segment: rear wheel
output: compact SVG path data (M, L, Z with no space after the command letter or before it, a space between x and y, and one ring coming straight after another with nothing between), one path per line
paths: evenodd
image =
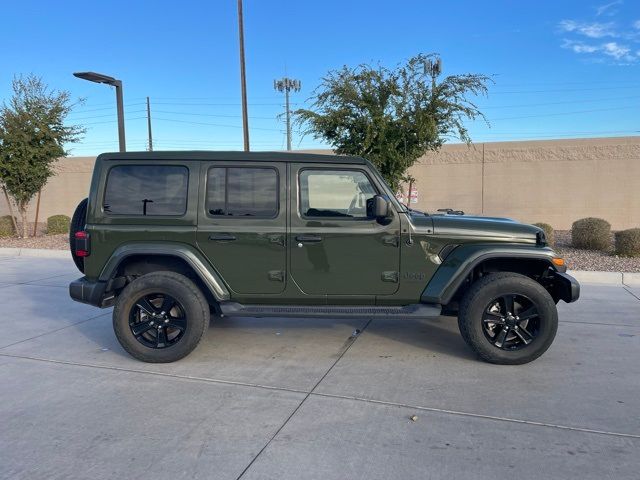
M88 199L84 198L78 205L75 210L70 223L69 238L69 243L72 257L75 264L80 271L80 272L84 273L84 258L76 255L74 245L75 247L75 234L79 231L85 230L86 225L87 209Z
M524 364L536 359L547 350L555 338L558 323L556 305L551 296L543 287L533 280L523 275L505 272L490 274L475 282L461 300L458 320L460 331L465 341L480 357L489 362L499 364Z
M130 283L118 296L113 313L113 323L115 334L123 348L134 357L145 362L160 363L172 362L183 358L196 348L209 324L209 305L199 288L185 276L172 272L155 272L143 276Z

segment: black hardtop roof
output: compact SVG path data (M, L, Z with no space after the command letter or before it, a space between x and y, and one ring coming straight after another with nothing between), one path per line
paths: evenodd
M254 161L277 162L298 162L344 164L363 164L367 163L363 158L355 156L315 154L311 153L285 152L254 152L232 151L142 151L140 152L122 152L104 153L98 156L98 159L107 160L166 160L233 161Z

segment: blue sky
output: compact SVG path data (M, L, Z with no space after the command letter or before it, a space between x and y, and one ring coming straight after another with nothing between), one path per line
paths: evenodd
M495 75L488 98L477 99L491 126L478 122L469 125L474 142L597 136L636 135L640 133L640 4L639 0L599 1L400 1L328 0L309 2L286 0L245 0L245 37L252 150L284 149L283 96L273 91L273 80L287 74L302 81L302 91L293 95L294 109L303 105L326 71L348 65L379 62L390 67L417 53L438 52L442 57L445 74L473 72ZM23 1L2 3L3 27L0 31L0 100L9 98L12 75L29 72L42 76L51 87L69 90L75 98L86 98L86 103L75 110L69 120L86 125L88 131L82 143L72 146L72 155L89 155L117 149L114 97L112 88L76 79L70 73L89 69L122 78L124 85L128 150L146 149L145 96L151 97L155 149L242 149L236 0L184 1ZM315 148L323 145L309 136L303 139L294 130L294 148Z

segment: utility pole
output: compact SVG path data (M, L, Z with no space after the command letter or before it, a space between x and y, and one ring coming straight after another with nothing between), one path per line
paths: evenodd
M147 95L146 99L147 111L147 115L148 137L148 149L149 151L153 151L153 144L152 133L151 120L150 103L150 99Z
M250 151L249 136L247 105L246 76L245 64L244 43L243 12L242 0L238 0L237 4L238 12L239 41L240 57L241 83L242 107L243 134L244 136L244 151Z
M300 80L292 79L284 77L279 80L274 80L274 89L285 93L285 104L287 143L287 151L291 150L291 128L290 113L291 115L290 107L289 94L291 90L298 92L301 88L301 84Z

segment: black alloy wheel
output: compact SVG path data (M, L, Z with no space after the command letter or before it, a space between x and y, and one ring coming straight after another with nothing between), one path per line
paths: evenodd
M123 348L134 357L145 362L158 363L174 362L184 357L195 349L207 329L210 319L210 306L203 293L192 279L176 272L159 271L142 275L131 282L117 295L113 313L113 325L116 336Z
M530 362L542 355L551 346L557 331L558 319L555 301L545 287L532 278L514 272L498 272L487 274L475 281L462 297L459 308L458 317L459 328L464 340L480 358L491 363L507 365L516 365Z
M537 306L527 296L515 294L505 294L489 302L484 311L483 320L483 331L487 339L496 347L505 350L517 350L527 346L536 339L540 331L540 316Z
M187 329L187 321L184 307L170 295L159 293L146 294L136 301L131 309L129 317L129 325L132 333L137 341L150 348L166 348L180 341Z

